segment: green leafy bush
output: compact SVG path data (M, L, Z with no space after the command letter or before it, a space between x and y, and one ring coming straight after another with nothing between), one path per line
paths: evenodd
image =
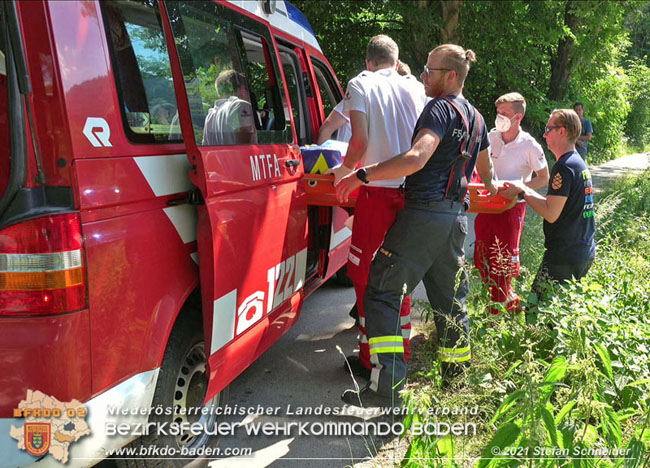
M650 145L650 68L644 64L639 60L630 62L626 72L629 78L628 98L630 105L630 111L627 119L625 132L633 146L640 150Z
M623 142L625 125L630 109L627 98L628 78L623 69L617 68L608 68L599 78L592 82L583 82L581 95L576 93L577 99L585 103L585 117L592 122L594 129L593 137L589 144L588 160L590 164L604 162L616 157Z

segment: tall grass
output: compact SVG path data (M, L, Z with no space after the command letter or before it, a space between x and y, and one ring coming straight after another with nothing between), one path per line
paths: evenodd
M401 466L414 467L624 467L629 468L650 466L650 263L647 259L650 249L650 175L649 171L639 177L620 180L598 197L596 210L597 222L597 259L586 277L557 290L552 300L539 306L540 324L528 325L523 316L485 317L488 295L476 273L472 272L472 292L468 300L472 325L472 367L449 388L444 388L436 370L435 347L433 338L421 349L420 366L405 393L405 399L421 419L407 418L405 436L411 445ZM524 299L543 254L543 237L541 217L528 213L520 250L523 268L515 288ZM480 428L475 436L413 435L414 423L427 418L432 421L463 422L471 419ZM421 416L438 408L464 408L479 407L478 415Z

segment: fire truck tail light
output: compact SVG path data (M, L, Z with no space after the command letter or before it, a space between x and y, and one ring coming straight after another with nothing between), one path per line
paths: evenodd
M75 311L87 307L85 277L83 261L81 228L78 215L73 213L42 217L14 225L0 232L0 315L8 316L25 315L49 315Z
M83 268L75 268L75 269L56 271L31 272L27 273L5 272L0 272L0 291L27 290L25 291L58 289L83 284Z

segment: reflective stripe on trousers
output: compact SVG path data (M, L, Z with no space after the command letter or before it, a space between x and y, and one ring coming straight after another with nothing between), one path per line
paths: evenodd
M471 357L471 351L469 346L461 348L453 348L439 347L439 358L441 362L455 363L459 363L469 361Z
M364 367L369 368L373 367L369 352L368 339L366 332L366 318L364 313L363 300L357 299L357 308L359 312L359 334L358 338L359 344L359 357L361 362ZM404 340L404 354L405 360L407 363L410 355L410 340L412 327L410 314L411 308L411 301L408 295L403 301L400 310L400 320L401 334ZM355 283L354 285L357 292L357 297L363 298L365 293L365 285L361 287Z
M380 337L376 337L369 340L369 347L371 356L375 354L382 353L404 353L403 338L402 336L384 336Z

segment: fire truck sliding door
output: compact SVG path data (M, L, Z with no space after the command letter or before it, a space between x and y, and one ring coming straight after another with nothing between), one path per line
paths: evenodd
M192 181L198 187L203 203L199 204L197 233L206 348L209 352L210 381L206 400L223 388L284 333L297 318L307 259L307 209L304 191L297 188L303 174L298 146L293 143L292 119L286 103L285 90L269 30L263 25L214 2L166 2L166 9L178 56L171 59L179 108L179 120L189 159L193 166Z
M346 260L349 252L349 241L351 237L351 230L344 225L349 216L345 210L334 205L331 212L331 221L327 273L329 275L335 273ZM316 86L320 100L318 107L323 110L322 117L323 121L342 98L340 89L332 73L325 63L310 55L309 57L313 67L316 79Z

